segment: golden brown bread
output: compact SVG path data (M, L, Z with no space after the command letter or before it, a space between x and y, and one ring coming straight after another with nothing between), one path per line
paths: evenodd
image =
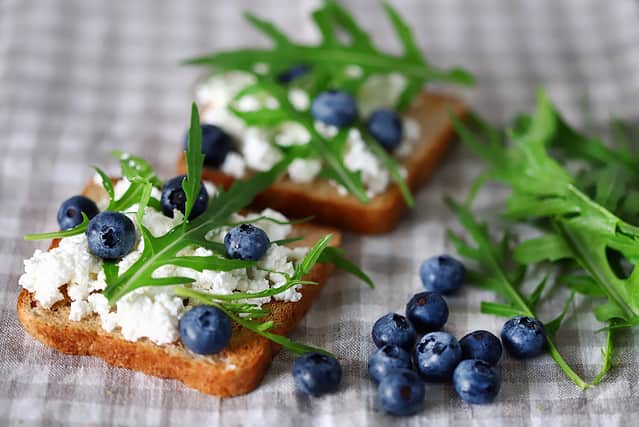
M93 315L78 322L69 320L69 301L60 301L50 309L41 308L28 291L23 290L18 297L17 306L18 318L28 333L43 343L57 350L69 354L96 356L115 366L136 370L159 377L175 379L204 393L225 397L240 395L251 391L258 386L268 366L280 347L272 342L247 330L235 325L229 346L216 355L208 356L195 355L184 348L180 342L159 346L146 339L133 342L125 340L117 330L110 333L103 330L98 315ZM275 302L264 305L272 311L268 318L274 320L277 326L272 331L286 336L292 332L318 296L322 287L333 269L333 265L317 264L305 279L318 282L318 286L306 286L299 291L304 295L299 302ZM336 230L309 224L294 225L294 235L306 237L303 241L295 242L290 246L310 246L328 233L333 233L332 246L339 246L342 237ZM90 184L83 193L94 199L102 195L101 187ZM53 241L52 248L58 243Z
M391 185L388 190L372 199L368 204L361 204L353 195L343 196L324 179L305 184L292 182L289 178L283 178L274 185L256 197L253 204L255 208L271 207L291 217L300 217L313 216L315 221L335 226L342 229L365 233L382 233L390 231L397 223L407 206L397 185ZM419 121L421 128L421 138L412 155L400 162L407 170L406 182L414 193L433 172L454 135L454 128L448 114L452 111L459 116L465 115L466 107L460 100L447 95L431 92L425 92L416 101L406 115ZM203 173L203 178L225 187L232 185L234 178L216 169L206 168ZM186 171L184 157L180 156L177 163L179 174Z

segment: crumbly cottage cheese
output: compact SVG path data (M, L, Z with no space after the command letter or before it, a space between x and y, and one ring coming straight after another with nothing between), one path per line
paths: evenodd
M77 322L94 313L100 317L102 328L109 332L118 329L124 338L133 342L145 337L158 344L171 343L178 339L178 320L186 308L182 299L173 294L173 286L161 287L144 287L127 294L118 301L115 308L111 307L102 293L106 285L101 259L89 253L85 233L61 239L58 247L46 252L37 250L31 258L24 261L25 273L19 278L19 284L34 295L35 300L44 308L51 308L55 303L64 299L61 289L64 285L71 301L69 319ZM214 294L228 294L238 291L252 293L282 285L286 282L285 274L292 274L297 263L305 256L307 248L293 248L272 244L263 258L253 268L222 272L205 270L201 272L182 267L164 266L154 272L154 277L185 276L195 280L190 286L196 289ZM270 220L288 221L283 215L269 208L261 212L244 216L237 214L232 215L231 222L254 220L260 217L269 218L257 220L256 225L264 230L272 241L284 239L291 232L292 226L278 224ZM155 237L161 236L182 222L183 216L179 211L174 211L174 218L170 218L150 207L146 207L142 222ZM145 244L138 234L138 242L134 250L117 263L121 273L131 267L141 256ZM278 301L298 301L301 297L296 286L272 297ZM210 256L212 252L202 247L191 247L180 252L178 256ZM221 242L230 227L223 227L211 231L206 237L211 240ZM115 194L123 195L130 183L122 179L115 185ZM269 302L271 297L246 300L259 305ZM133 206L127 214L135 221L137 206ZM208 191L216 191L209 186Z
M285 123L275 130L268 130L245 126L228 108L234 97L242 88L255 82L255 77L248 73L237 71L230 71L212 75L198 86L196 93L197 99L201 107L203 121L215 124L223 128L233 136L237 145L237 152L229 153L221 167L223 172L237 178L242 177L248 170L261 171L268 170L283 157L275 145L286 146L307 144L312 138L304 127L296 123ZM390 183L389 172L369 149L356 129L351 129L344 157L345 166L353 172L360 171L363 183L369 196L373 197L385 191ZM376 108L392 107L406 85L406 80L401 74L392 73L388 75L374 75L368 78L361 88L357 96L358 107L362 116L366 117ZM288 175L293 182L306 183L312 182L319 174L322 168L321 159L298 159L289 164ZM400 159L409 157L419 137L419 123L407 117L404 121L404 139L394 154ZM234 106L242 111L252 111L262 108L277 108L275 99L261 99L253 95L247 95L235 102ZM290 88L288 97L293 107L301 111L307 111L311 103L308 93L299 88ZM335 127L316 122L315 127L318 132L327 138L334 138L339 130ZM361 73L362 69L354 64L344 68L344 75L357 78ZM342 187L337 185L339 193L345 195L349 193Z

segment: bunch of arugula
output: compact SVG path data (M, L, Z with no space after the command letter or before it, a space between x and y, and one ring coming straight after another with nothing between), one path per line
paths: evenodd
M201 145L201 131L197 106L193 104L186 154L187 164L187 174L182 183L186 198L184 217L182 222L160 237L154 237L144 225L142 220L146 207L160 202L151 198L152 188L162 185L149 164L141 158L122 153L114 153L120 160L123 175L132 183L124 195L116 200L112 180L98 168L104 187L110 198L108 210L125 212L134 205L138 205L136 219L144 244L140 258L130 267L120 274L117 261L102 261L107 285L103 293L111 305L127 294L138 288L152 286L175 286L173 290L176 295L218 307L240 325L279 344L292 351L301 354L311 351L327 352L295 342L270 331L277 325L268 319L269 310L249 301L279 294L297 285L317 285L304 279L316 263L331 263L353 274L373 288L373 283L369 277L343 256L343 251L329 246L332 235L328 234L313 245L291 274L280 272L286 279L284 284L255 293L236 292L227 296L196 291L183 286L193 282L193 278L174 276L157 278L154 274L160 267L170 265L196 270L230 271L245 268L257 267L256 262L228 258L224 245L206 238L211 231L234 225L230 219L231 215L248 206L255 196L273 183L293 158L287 156L268 172L260 173L245 181L236 181L228 191L221 191L211 199L206 210L196 218L189 220L190 213L199 194L204 157ZM63 238L85 232L88 220L85 215L83 223L70 230L26 236L27 239ZM208 248L213 254L208 256L179 256L181 250L194 246ZM259 217L241 222L254 222L260 219L283 223L275 219ZM295 237L272 243L283 244L302 239Z
M473 83L472 76L460 68L442 70L435 68L428 63L419 48L409 27L394 8L383 2L384 9L403 47L403 53L398 56L382 52L374 47L370 38L349 12L334 1L326 1L324 5L312 14L313 21L321 33L322 39L318 45L304 45L293 42L272 23L259 18L249 13L245 14L247 21L273 41L273 47L266 49L242 49L222 52L186 60L185 64L210 66L218 70L247 72L254 75L258 82L237 94L235 100L250 94L270 95L278 100L278 108L244 113L232 108L234 113L250 126L272 127L288 121L296 121L306 128L312 137L307 149L293 151L296 157L317 156L323 160L322 176L335 181L344 187L361 202L367 203L369 199L359 173L349 170L342 161L347 131L343 129L335 138L330 139L316 131L310 112L297 110L288 102L288 88L278 83L278 76L289 68L302 64L311 70L292 84L303 88L311 98L327 88L343 90L355 94L371 75L397 73L405 77L406 85L397 99L395 107L399 111L405 110L420 92L426 82L437 81L469 85ZM387 168L393 180L400 188L406 202L411 207L414 203L410 190L401 174L396 160L383 149L379 143L370 136L361 123L356 123L358 128L372 152ZM355 64L362 71L356 75L349 74L346 70ZM266 65L266 71L259 73L255 71L256 64ZM339 39L344 34L349 40L345 42Z
M489 166L478 182L492 179L509 187L512 191L505 203L504 219L534 226L541 235L521 242L513 249L509 232L500 240L493 239L486 225L478 221L469 208L481 184L474 185L465 204L448 201L474 244L469 244L453 232L448 233L460 254L476 263L477 269L469 274L473 283L500 295L507 303L481 303L482 312L503 316L525 315L537 318L535 309L552 275L557 284L569 288L571 292L560 315L546 324L550 354L569 378L582 389L599 382L612 366L613 330L639 324L639 269L635 268L639 260L639 228L623 220L615 212L627 214L634 203L626 201L628 195L625 191L634 181L634 161L629 150L606 146L599 139L585 136L570 128L554 108L543 91L539 91L534 115L520 117L507 132L502 133L477 118L477 133L453 116L456 129L464 143ZM575 292L593 299L594 313L598 320L607 324L602 369L591 383L584 381L563 359L554 342L555 335L571 303ZM577 160L586 164L586 171L597 173L601 180L595 183L578 181L560 161ZM527 296L521 286L531 266L545 268L549 275ZM624 173L605 178L605 172L618 168ZM621 194L615 184L620 182L624 183Z

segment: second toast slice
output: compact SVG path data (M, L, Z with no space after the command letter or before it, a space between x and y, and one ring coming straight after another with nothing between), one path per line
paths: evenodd
M296 183L284 177L256 197L252 205L257 208L270 207L292 217L300 217L313 216L317 222L356 232L372 234L388 232L398 223L407 206L399 188L396 184L391 184L386 191L371 199L368 204L361 203L353 195L341 195L335 187L326 180L318 178L312 183ZM451 112L462 117L466 112L466 106L455 97L433 92L424 92L414 103L406 115L420 122L421 136L410 156L398 162L407 169L406 181L412 192L417 191L420 187L432 174L454 136L454 128L449 116ZM205 168L203 172L204 179L227 188L234 182L234 178L217 169ZM177 163L177 168L180 173L185 173L186 167L184 157L180 156Z

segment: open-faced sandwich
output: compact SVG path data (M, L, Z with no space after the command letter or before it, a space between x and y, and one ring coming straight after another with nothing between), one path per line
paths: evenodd
M389 4L383 6L403 46L404 54L396 56L381 52L374 47L369 36L343 7L329 0L311 15L323 38L319 44L309 46L293 42L272 24L250 14L245 15L249 22L273 42L271 49L252 48L221 52L189 60L188 64L207 66L213 69L196 85L196 98L202 110L205 163L204 178L225 187L235 181L269 169L287 155L295 157L278 181L255 198L255 206L275 208L292 217L312 215L320 222L364 233L378 233L391 230L407 207L413 204L413 193L433 171L454 134L449 114L464 115L465 107L461 101L449 95L423 89L426 83L435 81L464 84L472 83L472 77L461 69L438 70L428 64L416 43L408 26ZM183 172L187 166L182 156L178 162L178 169Z
M226 191L201 182L203 160L198 112L194 104L186 153L187 174L162 183L144 159L118 152L123 178L111 180L99 168L95 179L86 186L83 193L64 202L57 213L62 231L28 236L28 240L54 238L48 252L38 250L25 263L25 272L18 281L23 288L17 303L18 318L28 332L42 342L65 353L95 355L114 365L133 369L164 378L174 378L205 393L221 396L232 396L248 392L257 386L272 358L281 346L300 354L312 353L328 359L327 352L294 342L286 338L307 311L336 263L370 283L370 279L341 255L339 231L291 221L271 208L258 213L244 210L255 196L273 183L293 159L285 156L267 172L255 174L251 179L239 181Z

